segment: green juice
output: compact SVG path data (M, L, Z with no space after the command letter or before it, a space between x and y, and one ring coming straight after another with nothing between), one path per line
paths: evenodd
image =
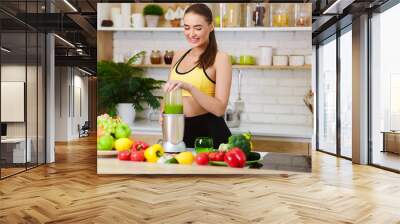
M164 113L167 114L183 114L183 105L179 104L166 104L164 108Z

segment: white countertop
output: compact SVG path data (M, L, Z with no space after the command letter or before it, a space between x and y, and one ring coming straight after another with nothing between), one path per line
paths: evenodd
M232 134L238 134L247 132L251 132L252 136L269 137L297 138L311 139L313 131L312 127L289 125L281 125L261 124L247 123L243 123L237 128L230 128ZM131 128L134 133L139 134L160 134L162 133L160 124L156 121L151 121L144 119L140 120L136 120Z

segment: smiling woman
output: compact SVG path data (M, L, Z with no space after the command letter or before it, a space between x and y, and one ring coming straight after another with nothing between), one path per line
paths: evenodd
M232 73L232 69L229 56L225 53L218 51L212 20L213 16L211 10L204 4L193 4L185 11L184 20L184 35L192 49L178 52L174 57L172 64L174 64L170 72L169 80L163 89L167 92L172 91L179 88L183 89L183 100L185 119L184 141L187 147L194 147L195 138L199 136L207 136L213 138L215 148L221 143L227 142L228 138L231 134L222 116L225 112L228 103L231 85Z

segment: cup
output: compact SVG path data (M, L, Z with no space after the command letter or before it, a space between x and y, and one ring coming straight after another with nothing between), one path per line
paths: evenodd
M143 14L137 13L135 13L131 15L131 21L132 27L136 28L140 28L144 27L144 19L142 15Z
M114 14L113 17L113 21L114 27L122 27L123 25L123 19L122 14Z
M208 152L212 150L213 150L213 139L209 137L197 137L195 140L195 152L198 153L204 152Z

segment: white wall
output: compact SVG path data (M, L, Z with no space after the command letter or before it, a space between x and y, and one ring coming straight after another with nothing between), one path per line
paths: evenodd
M311 70L275 70L243 69L242 92L242 97L245 103L245 110L242 117L244 122L249 123L259 123L279 125L291 125L303 127L312 127L312 114L306 107L303 102L303 97L306 92L311 89ZM311 32L216 32L219 49L232 55L251 54L257 56L260 54L258 46L263 45L268 45L274 48L274 54L295 54L312 55L311 36ZM145 63L149 64L149 55L152 50L160 50L164 53L167 50L171 50L188 49L189 47L181 32L114 32L114 55L123 55L127 56L131 55L133 51L142 50L148 51ZM168 69L148 69L148 75L154 78L166 80L168 76ZM236 100L238 91L237 82L237 78L238 70L234 70L230 101Z
M88 119L88 80L79 70L68 67L56 67L55 110L56 128L55 141L67 141L79 138L78 137L78 124L83 125ZM81 114L78 105L81 105L82 112ZM78 97L80 93L81 97ZM79 98L81 101L79 104Z

